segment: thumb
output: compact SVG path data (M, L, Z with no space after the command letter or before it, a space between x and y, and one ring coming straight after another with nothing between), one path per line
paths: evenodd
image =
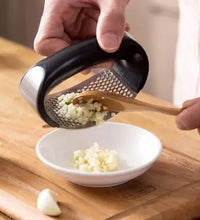
M125 9L127 2L128 1L118 0L100 0L99 3L100 10L100 14L97 25L97 34L96 32L98 42L101 48L107 52L115 52L119 47L121 43L125 29L125 23L126 25L125 18Z
M183 106L184 109L183 110L176 118L176 123L179 129L185 130L189 130L197 128L200 128L200 119L199 115L200 111L200 99L198 98L196 99L190 100L184 103Z

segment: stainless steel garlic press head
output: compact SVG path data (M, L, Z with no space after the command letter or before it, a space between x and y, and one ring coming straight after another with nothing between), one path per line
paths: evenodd
M70 46L39 62L29 69L22 79L20 85L20 91L22 95L37 112L46 123L53 127L57 127L74 129L94 126L96 123L90 122L84 125L80 124L75 121L69 120L63 117L58 114L59 108L58 101L58 97L63 94L74 92L81 92L91 90L98 90L111 92L134 98L143 87L147 78L149 67L147 55L142 47L133 39L129 35L125 33L119 49L114 53L107 53L100 48L95 37L86 40L74 45ZM114 61L114 65L112 69L103 69L88 79L72 87L59 92L58 93L50 94L51 90L63 81L83 70L95 65L105 62L110 60ZM106 116L105 120L111 119L111 112Z

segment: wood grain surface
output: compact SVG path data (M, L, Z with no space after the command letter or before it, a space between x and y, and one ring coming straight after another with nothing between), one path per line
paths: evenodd
M36 155L35 148L37 141L45 134L54 128L45 129L41 127L44 123L23 99L18 90L19 84L22 77L28 68L42 58L31 50L0 38L0 142L0 211L6 214L13 219L28 220L36 219L41 220L49 219L76 220L82 220L91 219L98 220L102 219L111 220L163 219L194 219L200 217L200 137L196 131L181 131L176 128L173 116L150 112L126 113L121 113L116 117L111 120L135 125L147 129L159 137L163 145L163 150L159 158L154 164L151 169L141 176L127 183L115 187L105 188L89 188L76 185L62 179L49 171L39 160ZM59 217L55 218L42 215L36 208L36 202L39 192L45 188L50 188L58 193L58 198L62 213ZM172 106L168 103L143 93L139 93L138 99L156 104L167 106ZM66 82L65 87L70 85L75 84L84 79L85 76L78 74ZM0 219L10 219L0 215Z
M4 214L5 213L0 212L0 220L13 220L11 218Z

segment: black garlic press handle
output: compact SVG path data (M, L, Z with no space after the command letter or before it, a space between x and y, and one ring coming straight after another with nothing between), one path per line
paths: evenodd
M142 47L134 40L125 33L119 49L113 53L108 53L102 50L99 46L95 36L77 44L72 45L46 58L35 65L26 73L20 84L20 91L25 98L38 112L45 121L52 126L57 126L57 124L50 119L45 110L44 101L45 97L49 92L53 88L61 82L75 74L94 65L102 63L106 61L113 60L114 62L114 71L121 76L135 92L139 92L143 87L146 81L149 67L147 55Z

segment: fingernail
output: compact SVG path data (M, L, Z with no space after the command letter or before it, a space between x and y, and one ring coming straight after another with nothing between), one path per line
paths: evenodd
M117 35L113 33L107 33L103 34L103 35L101 39L101 42L103 49L108 49L106 50L112 51L118 49L119 45L119 39L118 35Z

